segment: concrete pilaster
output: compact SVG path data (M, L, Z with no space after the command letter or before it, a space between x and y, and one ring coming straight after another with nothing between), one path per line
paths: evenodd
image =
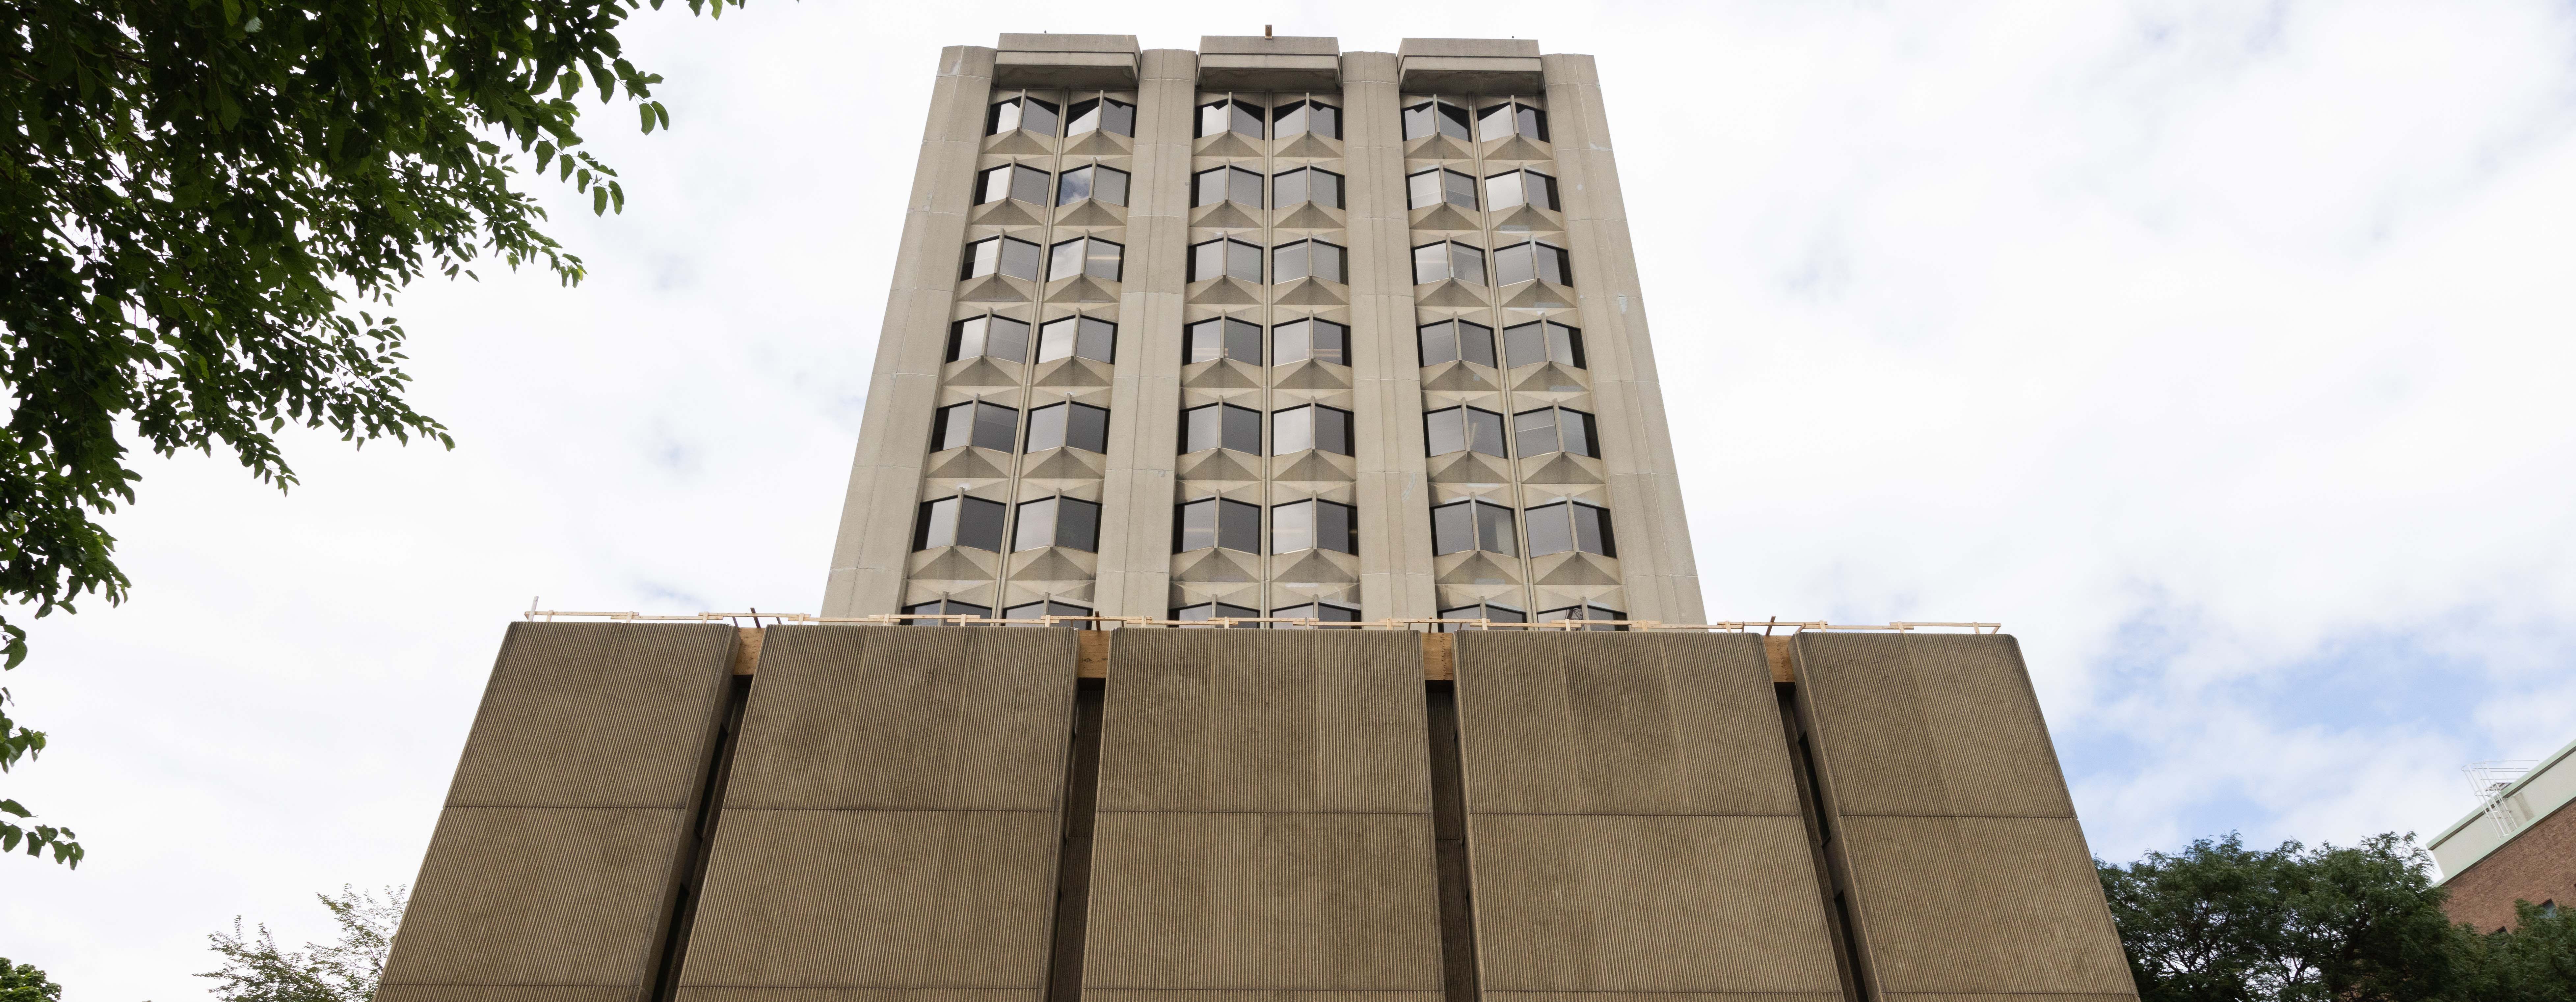
M1405 167L1396 56L1386 53L1356 52L1343 54L1342 74L1345 97L1353 331L1352 345L1356 406L1360 546L1363 618L1426 617L1435 614L1419 356L1416 348L1414 299L1404 176Z
M1195 53L1184 50L1149 50L1141 55L1135 164L1129 215L1128 273L1121 310L1125 334L1114 387L1108 475L1106 479L1097 594L1100 615L1166 615L1177 433L1191 142L1197 69Z

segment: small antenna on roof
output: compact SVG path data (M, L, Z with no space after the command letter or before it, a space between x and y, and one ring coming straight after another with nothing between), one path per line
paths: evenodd
M1273 30L1273 25L1265 24L1265 32L1264 36L1265 40L1270 40L1274 39Z

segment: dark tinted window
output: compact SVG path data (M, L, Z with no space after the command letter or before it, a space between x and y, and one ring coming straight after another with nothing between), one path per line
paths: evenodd
M1426 413L1426 455L1436 456L1470 450L1499 457L1505 456L1502 414L1473 407L1453 407Z
M1347 341L1348 327L1332 321L1311 318L1295 320L1275 326L1272 331L1274 365L1309 360L1348 365Z
M1055 135L1058 105L1037 98L1019 97L997 103L988 112L988 136L1016 129L1024 129L1046 135Z
M1308 277L1337 282L1346 282L1346 250L1340 246L1316 240L1306 240L1282 245L1274 250L1273 281L1285 283Z
M1562 502L1532 508L1527 511L1530 555L1539 556L1576 550L1607 556L1615 556L1609 513L1603 508L1577 502Z
M1135 105L1105 97L1077 101L1068 107L1065 135L1069 136L1078 135L1097 130L1130 137L1134 135Z
M1439 611L1439 618L1445 620L1485 620L1493 622L1517 623L1528 622L1527 618L1521 610L1503 605L1485 603L1444 609ZM1462 623L1442 623L1438 628L1440 632L1454 632L1464 630L1480 630L1486 627Z
M1069 316L1040 325L1036 362L1043 363L1077 355L1105 363L1114 361L1116 325L1107 321L1087 316Z
M1175 553L1215 547L1250 553L1259 553L1261 510L1258 506L1228 499L1208 498L1179 505L1175 522L1176 530Z
M1019 415L1016 409L983 402L968 402L941 408L935 413L933 451L969 446L1010 451L1015 437Z
M1542 611L1535 618L1535 622L1582 621L1596 621L1596 625L1582 627L1587 630L1600 631L1625 631L1628 627L1610 622L1628 619L1624 612L1599 606L1574 606L1566 608Z
M1405 108L1403 119L1404 139L1411 140L1432 135L1435 131L1460 139L1470 138L1468 113L1464 109L1442 101L1428 101Z
M1169 618L1186 621L1203 621L1217 619L1248 619L1261 617L1258 610L1224 603L1203 603L1173 609ZM1264 624L1254 623L1235 624L1236 628L1257 628Z
M1350 506L1323 500L1305 500L1278 505L1272 508L1272 553L1288 553L1311 549L1323 549L1356 554L1354 509Z
M1076 448L1105 454L1108 410L1094 406L1068 402L1032 409L1029 413L1029 435L1025 450L1032 453L1062 447Z
M1181 452L1185 454L1212 448L1223 448L1255 455L1261 455L1261 415L1259 411L1233 405L1213 404L1184 410L1181 434Z
M1028 325L1021 321L999 316L983 316L957 321L952 327L947 360L952 362L981 355L1021 362L1027 361L1028 343Z
M1424 325L1418 329L1422 365L1426 366L1461 360L1489 366L1494 365L1495 361L1491 328L1468 321L1454 320Z
M1273 609L1272 614L1273 618L1318 620L1326 624L1343 623L1358 623L1360 614L1359 610L1329 603L1316 603ZM1279 629L1307 629L1319 627L1273 623L1271 627ZM1356 627L1324 625L1319 628L1334 629L1348 629Z
M1513 101L1495 105L1483 110L1478 119L1478 140L1493 140L1516 134L1545 142L1548 138L1544 112L1519 101Z
M1059 176L1056 203L1062 205L1088 198L1109 204L1124 206L1128 204L1129 174L1114 168L1095 165L1068 170Z
M1056 546L1096 553L1097 547L1100 505L1075 498L1058 497L1024 503L1018 506L1018 518L1012 534L1014 551Z
M1001 550L1005 507L1002 503L958 495L925 503L919 507L914 543L915 550L952 546L960 546L997 552Z
M1244 101L1231 99L1200 106L1197 136L1205 137L1229 130L1256 139L1264 137L1262 108Z
M903 612L910 615L934 616L939 615L961 615L987 619L991 613L989 607L951 599L912 604L903 607ZM934 619L914 619L905 621L905 625L918 626L944 626L955 625L947 621Z
M1034 281L1039 273L1040 249L1035 243L1006 237L993 237L971 243L967 246L961 278L973 278L998 272L1010 276Z
M1512 555L1519 554L1511 509L1482 501L1467 501L1432 508L1435 555L1476 550Z
M1189 280L1195 282L1227 275L1242 281L1257 283L1261 281L1262 247L1229 238L1205 242L1192 246Z
M1051 248L1048 275L1049 281L1085 274L1108 281L1120 281L1123 274L1123 246L1097 237L1084 237L1057 243Z
M1263 206L1262 192L1263 178L1259 173L1239 167L1220 167L1198 172L1194 177L1192 207L1199 207L1229 200L1255 209Z
M1507 364L1512 367L1552 361L1578 369L1586 367L1580 330L1550 321L1514 325L1505 329L1503 335Z
M1184 332L1184 363L1191 364L1226 357L1254 365L1261 364L1261 327L1249 322L1229 317L1207 319L1186 326Z
M1345 208L1342 175L1316 168L1300 168L1279 174L1274 179L1274 205L1284 207L1304 202L1335 208Z
M1565 250L1547 244L1531 242L1498 249L1495 254L1497 284L1506 286L1539 278L1557 284L1570 284L1570 263Z
M1303 133L1309 133L1333 139L1341 138L1339 118L1340 108L1310 100L1299 100L1280 105L1275 112L1275 135L1283 138Z
M1041 205L1045 204L1048 179L1045 171L1019 165L1005 165L980 172L977 190L977 205L1008 199L1015 199Z
M1272 416L1273 432L1273 455L1282 455L1308 449L1316 449L1342 455L1353 455L1352 416L1348 411L1320 405L1307 405L1274 412Z

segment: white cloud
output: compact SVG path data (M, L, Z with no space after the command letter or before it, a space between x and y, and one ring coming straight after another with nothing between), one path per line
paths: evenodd
M2454 768L2470 758L2535 756L2575 736L2576 408L2567 233L2576 230L2575 33L2562 8L2528 4L1495 5L1464 10L1304 3L1274 14L1281 34L1340 34L1346 49L1391 49L1399 37L1521 34L1600 57L1666 383L1710 611L1719 616L2001 619L2025 643L2097 850L2114 857L2240 826L2254 839L2352 840L2390 827L2435 832L2469 807ZM763 3L710 24L664 13L638 24L635 61L667 75L675 132L637 138L613 108L593 128L625 172L630 211L602 221L561 198L557 225L596 276L576 291L529 274L415 290L405 304L423 407L453 425L456 452L294 443L307 485L284 499L205 457L149 462L141 505L113 519L138 598L40 624L35 662L5 680L57 747L8 783L12 795L82 830L95 855L78 873L7 861L0 943L69 984L70 1001L192 997L205 934L240 913L296 937L321 933L314 890L411 880L503 622L522 607L813 609L818 601L937 47L987 43L998 28L1143 32L1147 46L1192 46L1205 8L899 7Z

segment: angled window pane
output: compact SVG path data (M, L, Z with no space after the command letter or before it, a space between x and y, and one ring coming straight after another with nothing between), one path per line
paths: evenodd
M1413 248L1414 268L1414 281L1417 285L1437 282L1451 277L1449 245L1445 243L1434 243Z
M1110 322L1090 317L1081 317L1073 353L1078 356L1106 363L1114 362L1116 334L1116 325Z
M1057 131L1059 106L1051 102L1031 97L1020 98L1022 109L1019 128L1044 135L1054 136Z
M1072 356L1080 317L1064 317L1040 325L1036 362L1044 363Z
M1470 139L1469 122L1469 114L1466 109L1443 102L1435 102L1434 106L1437 113L1437 127L1440 132L1462 140Z
M1221 409L1223 424L1222 435L1224 448L1253 455L1261 455L1261 413L1255 410L1224 404Z
M1194 282L1217 278L1223 274L1226 240L1213 240L1192 246L1188 280Z
M1551 176L1534 171L1526 171L1526 181L1527 199L1530 204L1553 211L1562 211L1555 179Z
M1464 360L1492 367L1496 362L1491 328L1470 321L1456 321L1459 356Z
M1185 621L1205 621L1215 619L1238 619L1259 617L1259 612L1254 609L1223 603L1204 603L1172 609L1170 619ZM1237 628L1255 628L1262 624L1235 624Z
M1547 346L1549 359L1578 369L1586 367L1585 357L1580 330L1552 322L1547 323Z
M1055 546L1057 501L1051 498L1019 504L1016 522L1012 532L1012 552Z
M1356 623L1359 619L1359 610L1325 603L1314 603L1280 608L1272 610L1272 616L1276 618L1319 620L1326 624L1339 623ZM1272 627L1278 629L1350 629L1355 627L1326 625L1319 627L1273 623Z
M1313 358L1312 332L1314 321L1310 319L1298 319L1272 327L1273 363L1283 365Z
M1492 209L1500 210L1523 205L1526 199L1523 188L1523 174L1519 171L1512 171L1490 177L1486 180L1486 193L1487 203Z
M1443 321L1421 326L1418 330L1422 366L1428 366L1459 360L1458 345L1454 321Z
M1245 206L1259 208L1263 206L1262 190L1263 186L1263 175L1241 168L1228 168L1229 199Z
M1474 451L1498 457L1507 457L1503 434L1504 422L1501 414L1472 407L1463 409L1463 414L1467 447Z
M1559 451L1557 430L1558 425L1554 411L1549 408L1518 413L1514 418L1514 430L1520 455L1525 457L1542 455Z
M1484 502L1475 502L1477 529L1477 549L1508 555L1518 555L1518 547L1511 509Z
M1477 138L1481 141L1487 141L1504 137L1512 133L1512 106L1506 103L1484 110L1478 121Z
M1538 277L1546 281L1561 285L1572 285L1569 255L1565 250L1545 244L1533 243L1534 257Z
M1227 357L1253 365L1262 364L1261 329L1259 325L1230 317L1225 319L1225 352Z
M1442 197L1442 190L1439 178L1441 171L1434 169L1408 175L1408 209L1420 209L1440 204Z
M1281 173L1273 179L1273 204L1282 207L1310 201L1309 184L1312 170L1303 168Z
M1261 508L1254 504L1219 498L1217 544L1221 548L1251 553L1259 553Z
M1091 553L1097 551L1101 506L1092 502L1071 498L1057 498L1055 545ZM1089 615L1089 610L1076 607L1068 607L1076 611L1056 611L1055 615Z
M1216 168L1199 172L1194 175L1192 206L1197 207L1212 205L1225 200L1227 168Z
M1530 281L1536 277L1531 255L1532 244L1522 243L1496 250L1494 256L1497 284L1504 286Z
M995 273L999 266L1001 238L989 238L968 244L961 270L961 278L972 278Z
M1559 408L1556 412L1558 419L1560 448L1564 451L1594 458L1599 458L1597 431L1594 416L1581 411Z
M1272 455L1284 455L1315 448L1315 409L1312 405L1276 411L1272 415Z
M1285 283L1309 276L1308 241L1298 241L1274 248L1272 273L1276 282Z
M1020 122L1020 108L1018 100L1009 100L993 104L988 111L987 135L995 135L1018 129Z
M1355 510L1352 506L1320 500L1315 503L1315 544L1317 548L1356 555Z
M1023 166L1013 166L1010 196L1014 199L1038 205L1046 205L1050 179L1045 171Z
M1230 127L1234 132L1255 139L1264 138L1263 109L1240 100L1228 102L1231 112Z
M1475 179L1465 174L1445 169L1440 172L1444 188L1445 198L1450 204L1469 210L1475 210L1478 206Z
M1542 362L1548 360L1548 345L1543 323L1533 322L1505 327L1502 331L1505 366L1516 367Z
M1183 411L1181 433L1180 454L1187 454L1218 447L1222 444L1221 433L1222 424L1217 405L1207 405Z
M1205 499L1179 505L1175 523L1175 552L1186 552L1215 547L1217 536L1217 518L1216 499Z
M977 403L972 445L1007 452L1011 451L1018 428L1020 414L1017 409L989 403Z
M1344 197L1344 177L1338 174L1317 168L1309 170L1310 178L1311 200L1316 204L1333 208L1346 208Z
M1123 245L1094 237L1088 238L1084 272L1090 276L1108 281L1121 281L1123 274Z
M1123 206L1128 205L1128 197L1130 176L1127 172L1104 166L1096 166L1091 169L1093 177L1091 198L1107 204Z
M1351 412L1325 406L1317 405L1311 408L1315 414L1314 425L1315 448L1341 455L1355 455Z
M999 270L1001 274L1033 281L1037 279L1040 265L1040 248L1036 243L1010 238L1002 238Z
M1348 364L1348 326L1336 322L1318 319L1314 321L1313 356L1315 360L1337 364Z
M1254 245L1238 241L1227 240L1227 273L1240 280L1259 284L1262 280L1262 249Z
M1434 555L1443 555L1475 549L1474 518L1469 501L1432 508Z
M1065 171L1058 176L1056 205L1064 205L1092 196L1095 167L1083 167Z
M1223 356L1223 319L1212 318L1187 325L1184 330L1184 364L1190 364L1211 361Z
M989 316L980 316L953 322L946 360L952 362L985 354Z
M1085 404L1069 404L1064 441L1068 447L1106 454L1106 435L1109 413L1107 409Z
M970 497L962 497L956 533L956 545L996 552L1002 551L1006 506L999 502Z
M1606 556L1616 556L1609 512L1605 509L1585 504L1575 503L1570 505L1574 531L1575 549Z
M1096 98L1077 102L1068 107L1066 135L1071 136L1098 130L1133 137L1134 105L1114 99Z
M1548 141L1549 137L1544 111L1524 105L1516 107L1516 130L1521 135L1542 141Z
M1568 505L1560 503L1531 508L1527 511L1529 552L1533 557L1565 552L1574 549L1574 539L1567 512Z
M1229 102L1220 102L1200 106L1195 136L1202 138L1220 133L1226 130L1229 116Z
M1315 548L1315 506L1313 501L1298 501L1272 507L1271 553L1291 553Z
M1046 279L1053 281L1082 273L1086 248L1084 239L1078 238L1055 244L1051 249Z
M1345 248L1321 241L1310 241L1309 274L1313 277L1338 283L1347 282L1347 260Z
M1462 282L1475 285L1485 285L1485 254L1479 249L1453 242L1449 244L1452 275Z
M1033 453L1063 447L1066 443L1065 438L1068 404L1056 404L1048 406L1035 408L1029 412L1026 451Z
M953 497L924 503L919 506L913 544L914 551L953 545L956 531L959 499Z
M988 169L979 173L977 182L975 204L980 205L1003 200L1009 197L1011 167L1006 166Z
M1437 456L1463 451L1467 448L1464 409L1454 407L1429 412L1425 414L1426 455Z
M998 316L990 317L986 343L986 354L993 357L1004 358L1017 362L1026 360L1028 356L1030 325L1024 321Z
M1086 99L1070 104L1067 109L1065 133L1068 137L1095 131L1099 128L1101 99Z

